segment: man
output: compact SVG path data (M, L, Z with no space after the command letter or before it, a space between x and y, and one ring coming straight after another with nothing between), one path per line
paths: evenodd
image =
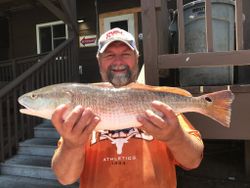
M78 105L65 120L61 119L67 108L65 105L58 107L53 115L52 120L55 127L61 136L57 149L52 160L52 167L59 181L63 184L70 184L80 179L80 187L83 188L128 188L135 188L139 187L150 188L172 188L176 187L176 181L175 166L178 165L186 169L192 169L198 167L202 158L203 148L203 144L198 131L194 130L189 122L181 114L178 118L170 107L158 101L154 101L151 106L156 110L161 112L164 116L159 116L151 110L145 109L145 113L136 119L143 125L139 129L135 128L113 131L105 130L97 132L93 130L100 120L90 108L84 108ZM115 28L108 31L101 36L98 43L99 47L97 55L101 76L103 80L111 83L116 87L123 86L135 81L138 73L138 58L139 54L135 42L134 37L129 33L119 28Z

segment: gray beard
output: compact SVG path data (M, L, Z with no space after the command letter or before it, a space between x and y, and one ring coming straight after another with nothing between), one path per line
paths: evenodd
M112 83L115 87L118 87L126 85L130 83L131 81L132 83L132 72L127 65L118 65L120 66L115 65L111 65L108 69L107 75L108 79L108 81ZM119 69L125 69L125 72L116 74L114 74L112 70L117 69L121 68Z

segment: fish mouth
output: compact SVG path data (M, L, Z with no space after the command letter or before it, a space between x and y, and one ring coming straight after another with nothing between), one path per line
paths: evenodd
M21 108L19 111L24 114L25 114L29 111L31 111L31 109L29 109L29 107L23 104L22 100L21 96L19 99L18 97L18 101L20 105L23 105L21 106L25 108Z
M38 112L30 108L26 105L23 104L22 99L23 98L19 98L18 101L20 104L21 105L23 106L21 107L25 107L20 109L19 108L19 112L23 114L30 115L38 114L36 113Z
M47 114L41 113L39 111L28 108L23 108L18 111L23 114L24 114L38 117L48 119L50 120L51 118L51 116Z
M34 111L30 109L24 108L23 108L19 110L21 112L19 113L30 115L32 115Z
M19 109L20 113L30 115L34 114L35 111L24 105L20 103L24 108Z

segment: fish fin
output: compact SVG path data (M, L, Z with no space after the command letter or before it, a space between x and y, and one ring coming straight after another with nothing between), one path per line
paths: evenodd
M147 85L139 83L133 82L126 86L123 86L126 88L139 89L153 91L161 92L172 93L184 96L190 96L191 98L192 94L186 90L179 88L175 87L161 86L155 86Z
M223 91L219 91L207 94L200 96L200 97L204 99L209 103L211 103L211 105L208 105L207 108L204 109L204 114L218 122L224 126L229 128L230 127L231 117L231 109L232 103L234 99L234 94L229 90L221 90Z

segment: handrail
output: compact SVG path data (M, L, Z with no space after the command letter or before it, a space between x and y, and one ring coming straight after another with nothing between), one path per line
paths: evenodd
M72 37L71 39L65 41L60 45L51 53L43 58L39 63L35 64L26 71L15 80L10 83L0 90L0 98L4 96L7 93L13 89L11 88L15 88L16 87L22 82L29 76L34 72L40 68L45 64L53 57L57 54L71 42L73 41Z
M43 53L41 54L32 55L28 56L20 57L12 59L0 61L0 81L6 81L8 82L15 79L15 78L21 74L31 66L36 63L43 57L49 53Z
M40 53L42 54L38 54L25 56L14 58L15 61L20 61L24 59L32 59L32 58L44 56L48 54L49 53ZM1 60L0 62L0 66L4 64L7 64L13 61L13 59L10 59L6 60Z
M14 80L0 90L0 161L4 161L6 158L11 157L16 149L18 142L24 140L33 136L33 128L37 123L42 122L40 118L24 115L23 115L17 111L20 107L17 101L17 98L24 93L48 85L63 82L72 82L75 77L75 72L77 71L76 50L74 50L76 44L73 38L70 38L57 47L55 50L34 64L23 73Z

